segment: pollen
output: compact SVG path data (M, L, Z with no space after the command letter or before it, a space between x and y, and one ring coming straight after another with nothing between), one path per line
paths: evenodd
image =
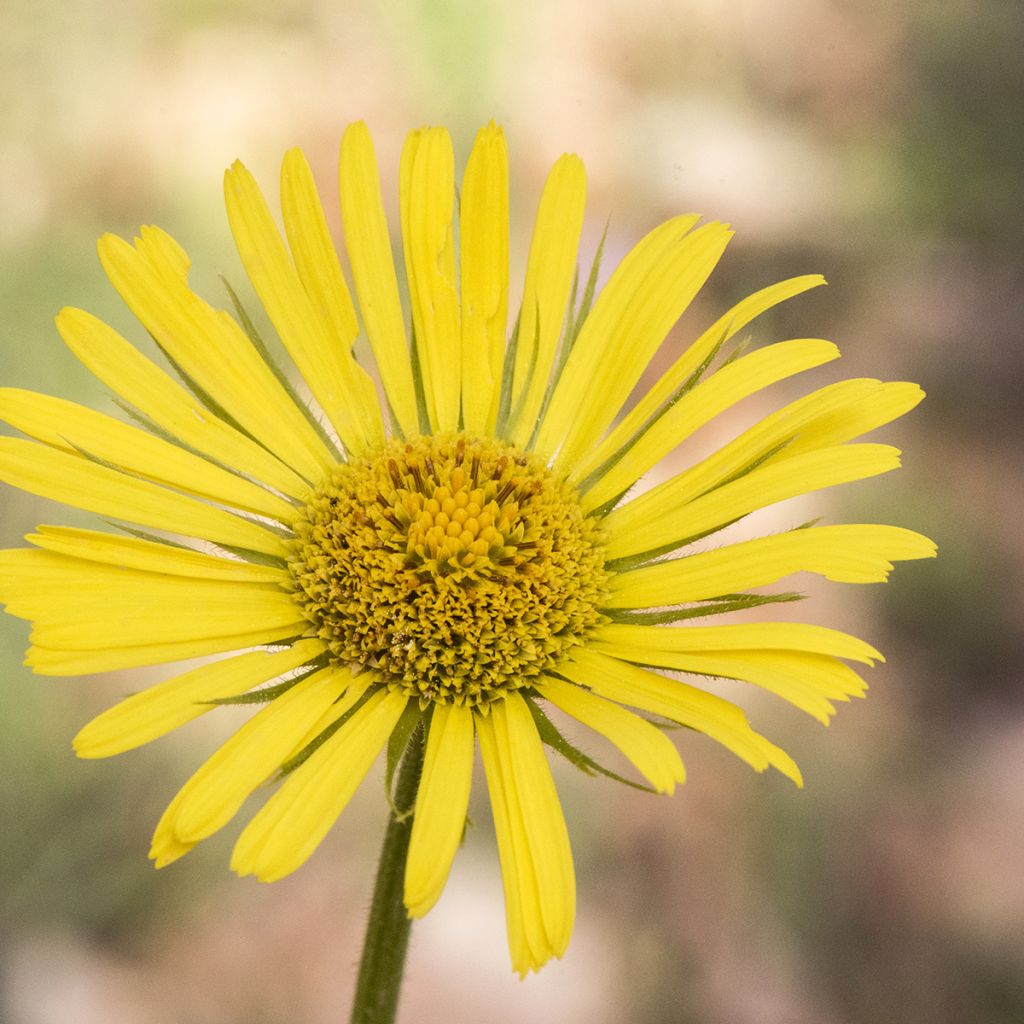
M538 458L502 441L457 434L392 441L368 457L338 466L313 494L298 522L289 563L294 597L337 663L373 671L384 684L421 700L481 707L513 690L532 686L597 624L606 578L603 539L597 520L583 511L572 488L556 477Z

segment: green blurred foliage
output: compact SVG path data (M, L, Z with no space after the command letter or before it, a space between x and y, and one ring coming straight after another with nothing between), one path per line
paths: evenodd
M913 43L908 54L914 88L896 146L907 178L900 191L916 226L1018 259L1024 228L1024 209L1019 201L1021 156L1024 151L1024 122L1019 115L1024 86L1024 64L1019 57L1024 34L1024 8L1013 0L991 0L983 4L922 4L912 6Z

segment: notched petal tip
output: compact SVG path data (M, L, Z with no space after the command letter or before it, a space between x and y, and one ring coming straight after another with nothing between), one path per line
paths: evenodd
M551 174L557 173L578 177L581 186L586 174L584 162L580 156L574 152L568 152L562 154L555 162L552 166Z
M109 261L119 256L123 256L126 250L132 250L132 245L127 240L112 232L105 232L98 239L96 245L99 257L105 270Z
M368 146L372 148L372 141L368 126L365 120L362 119L348 123L342 135L341 147L343 151L347 148L355 145Z
M98 751L94 740L88 733L88 725L76 734L72 741L71 745L74 753L80 759L86 760L101 759L109 755Z
M263 199L255 178L240 160L236 160L224 171L223 186L225 200L230 220L232 212L241 204L257 202Z
M154 834L148 856L154 863L154 867L158 870L165 868L190 852L195 844L182 842L174 835L172 831L161 822L157 827Z
M685 784L686 780L686 774L685 767L680 760L680 771L673 777L667 777L662 779L657 782L652 783L658 794L670 797L674 795L677 787Z

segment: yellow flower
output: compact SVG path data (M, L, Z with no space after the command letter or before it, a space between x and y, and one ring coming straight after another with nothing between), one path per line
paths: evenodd
M849 663L881 658L866 642L823 627L785 622L687 625L687 620L794 597L748 593L804 570L841 582L882 582L896 560L931 557L935 547L921 535L889 525L821 525L694 552L689 546L769 503L896 469L897 449L853 440L907 412L923 395L914 384L858 379L831 384L785 406L710 455L638 495L633 485L699 428L751 393L839 356L827 340L792 339L720 360L720 349L761 312L824 281L816 275L779 282L738 303L685 349L635 405L627 401L673 325L712 272L732 232L686 214L654 228L625 258L595 299L595 272L578 288L575 269L586 194L582 162L566 155L554 165L540 198L518 318L509 332L508 169L504 135L492 123L478 134L457 197L451 141L442 128L412 132L401 157L399 199L412 331L407 333L370 136L361 122L345 131L340 158L341 208L356 301L351 297L306 160L297 149L285 156L281 180L283 239L250 173L237 163L225 175L227 213L243 266L298 377L280 372L238 301L233 317L189 289L187 255L166 232L145 226L133 243L108 235L98 245L105 273L162 352L178 381L88 312L65 308L56 319L63 341L118 398L137 426L56 398L9 388L0 391L0 417L33 440L0 438L0 479L32 493L132 525L123 534L41 525L27 548L0 552L0 595L11 613L34 622L27 663L44 675L78 675L229 653L127 698L85 726L74 741L80 757L109 757L153 740L224 703L264 704L184 785L157 825L151 856L163 867L226 824L255 789L278 774L284 781L239 836L231 866L268 882L294 871L315 851L386 744L396 753L421 724L426 738L404 889L409 914L420 917L438 900L463 834L478 742L491 801L504 883L512 964L522 974L565 952L574 921L575 887L569 839L543 746L559 751L588 771L597 767L563 738L543 709L553 706L609 739L656 792L670 793L685 776L677 750L654 721L667 719L713 738L759 771L771 765L800 785L794 761L751 728L741 709L677 675L741 679L771 691L827 724L835 702L865 691Z

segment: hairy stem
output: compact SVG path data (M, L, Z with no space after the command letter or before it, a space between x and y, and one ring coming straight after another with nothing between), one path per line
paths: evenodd
M403 901L404 874L412 826L411 810L415 800L423 763L424 741L422 728L418 728L412 737L403 759L395 794L395 806L390 817L381 853L364 944L350 1024L393 1024L396 1015L411 926Z

